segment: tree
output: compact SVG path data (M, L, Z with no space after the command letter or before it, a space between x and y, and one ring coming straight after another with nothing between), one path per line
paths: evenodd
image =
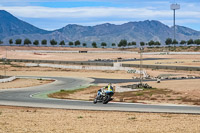
M13 45L13 40L11 38L9 41L10 46L12 43Z
M34 45L38 45L39 43L38 39L37 41L36 39L33 43Z
M118 47L126 47L127 45L127 40L123 39L119 42Z
M132 45L130 41L128 44L128 46L131 46Z
M178 42L175 38L172 42L172 44L176 45L177 43L178 45Z
M60 46L64 46L65 44L64 40L62 40L59 44Z
M115 46L117 45L114 43L112 43L113 48Z
M50 44L54 46L55 45L57 45L57 40L56 42L53 38L51 41L50 39Z
M162 44L158 41L157 41L153 44L159 46Z
M136 46L137 43L134 41L132 42L131 43L132 46Z
M165 42L166 45L168 45L172 44L172 39L171 38L167 38Z
M47 45L47 40L42 40L41 43L43 45Z
M29 39L25 39L24 41L24 45L28 45L32 43L31 42Z
M185 40L181 40L180 44L183 44L181 45L186 44L186 41Z
M106 47L108 45L104 42L102 42L101 45L102 47Z
M144 42L140 42L140 46L144 46L146 44Z
M191 39L187 41L187 43L188 45L193 44L194 44L194 43L193 39Z
M79 40L75 41L75 46L77 46L81 44Z
M148 45L151 46L155 44L156 43L152 40L148 42Z
M92 44L93 48L97 48L97 46L96 42L93 42Z
M68 46L73 46L75 44L72 42L67 43L70 45Z
M3 44L3 42L4 41L0 40L0 44Z
M198 39L194 41L195 44L200 45L200 39Z
M87 47L87 44L85 43L83 43L83 47Z
M22 40L20 39L16 39L15 42L15 44L19 44L19 46L22 42Z

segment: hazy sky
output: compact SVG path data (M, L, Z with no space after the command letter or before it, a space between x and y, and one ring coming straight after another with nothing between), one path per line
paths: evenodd
M194 29L200 31L200 0L0 0L0 10L5 10L11 13L17 17L40 28L51 30L57 29L65 26L68 24L75 24L91 26L104 23L122 24L131 21L156 20L160 21L165 24L172 26L173 22L173 13L170 9L170 4L175 2L181 4L181 9L176 12L177 20L175 24L189 27Z

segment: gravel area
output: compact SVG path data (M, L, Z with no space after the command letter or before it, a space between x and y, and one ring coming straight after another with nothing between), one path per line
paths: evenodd
M49 109L33 108L11 107L0 106L0 132L3 133L64 133L68 132L73 133L102 133L106 132L121 133L179 133L199 133L200 129L200 115L177 114L151 113L143 113L121 112L117 112L91 111L73 110Z

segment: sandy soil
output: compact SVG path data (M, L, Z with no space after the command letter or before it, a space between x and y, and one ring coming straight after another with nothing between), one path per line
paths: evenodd
M44 80L30 79L17 79L11 82L1 83L0 84L0 89L16 88L22 88L36 86L45 84L53 82L49 80Z
M198 59L193 58L191 59L172 59L158 60L160 59L156 60L147 60L149 61L144 60L143 63L143 64L147 65L145 64L152 65L162 65L167 66L165 65L170 66L200 66L200 60ZM140 64L140 61L129 61L127 62L123 62L123 64ZM185 57L187 58L187 56L182 56Z
M0 106L0 133L26 133L24 132L32 133L64 133L68 132L79 133L100 133L104 132L125 133L171 133L181 133L185 132L190 133L198 133L200 130L199 122L200 123L200 115L176 114L142 113L120 112L112 112L94 111L68 110L48 109L30 108L14 107L10 107Z
M60 50L75 51L79 50L98 51L105 51L110 50L108 51L116 50L120 50L118 49L102 49L82 48L56 48L38 47L40 48L34 47L0 47L0 58L5 58L7 55L7 58L12 59L34 59L53 60L57 60L76 61L84 61L98 59L116 59L120 57L126 59L132 58L136 58L139 59L141 55L137 54L117 53L106 53L108 54L102 53L78 53L40 53L22 52L17 52L12 50ZM194 55L143 55L143 58L158 58L177 59L187 59L200 60L200 56ZM134 49L134 51L138 51L138 49ZM7 53L6 51L7 48Z
M126 79L130 79L133 77L139 77L139 74L134 74L128 73L125 71L110 71L104 70L102 71L88 70L62 69L54 68L36 67L25 67L25 64L23 63L11 63L11 65L6 65L7 76L8 75L13 76L11 75L18 76L40 76L65 77L88 77L105 78L118 79L122 78ZM3 66L0 62L0 75L4 75L4 64Z

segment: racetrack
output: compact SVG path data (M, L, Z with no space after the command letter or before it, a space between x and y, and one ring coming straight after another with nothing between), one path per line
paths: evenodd
M45 95L39 97L34 95L39 94L44 94L57 91L64 89L71 89L78 88L81 86L87 85L92 82L94 81L90 79L83 79L59 77L44 77L46 78L55 79L56 81L52 83L45 85L33 87L26 88L12 89L4 90L0 90L0 105L20 106L31 107L39 107L52 108L73 109L93 110L118 111L125 111L146 112L150 112L181 113L185 113L200 114L200 108L199 106L195 106L169 105L150 105L145 104L123 103L117 103L111 102L105 105L101 103L95 104L89 101L68 100L56 99L55 99L44 97ZM34 78L44 78L42 77L31 77Z

